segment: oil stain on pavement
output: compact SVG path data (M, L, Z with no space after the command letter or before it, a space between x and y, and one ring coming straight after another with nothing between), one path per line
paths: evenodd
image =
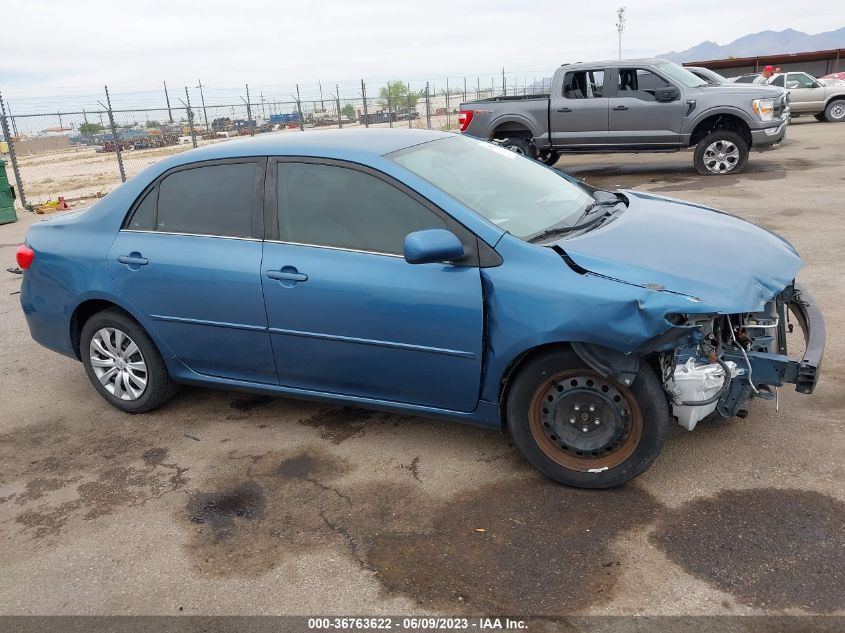
M694 500L665 515L651 536L652 543L663 549L671 559L688 572L731 594L748 605L768 609L795 607L814 612L831 612L845 607L845 503L828 496L810 491L766 488L723 492L714 497Z
M191 536L186 546L201 576L255 576L305 552L330 548L345 552L378 581L386 595L408 598L424 608L480 612L521 612L529 607L537 615L568 613L610 598L617 578L627 565L614 557L612 543L628 530L640 528L655 520L659 506L649 494L634 486L608 491L573 490L551 483L524 467L503 483L491 483L447 500L424 492L409 472L400 481L342 484L350 466L324 451L314 448L289 454L270 452L258 459L243 459L229 475L243 478L242 482L218 486L214 495L261 498L261 515L241 518L227 506L223 523L209 529L187 527L211 499L213 506L218 496L195 495L181 517Z

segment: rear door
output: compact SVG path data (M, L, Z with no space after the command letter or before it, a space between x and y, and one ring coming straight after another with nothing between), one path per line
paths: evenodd
M472 256L476 237L418 195L380 173L358 165L318 159L280 159L269 163L267 182L267 225L272 239L265 240L262 277L271 338L281 385L299 389L469 412L476 407L479 394L482 354L483 308L479 267L471 261L464 264L439 263L411 265L401 256L405 237L411 232L427 228L448 228L458 235Z
M607 143L608 131L608 103L605 77L609 74L605 68L590 69L564 72L562 83L557 87L558 94L552 94L550 100L550 137L554 146L569 147L602 145Z
M133 306L144 315L179 359L196 373L251 382L277 383L268 331L260 277L263 229L263 183L266 158L209 162L191 165L166 173L142 195L110 249L108 267L111 277Z
M610 123L609 143L614 144L650 147L669 146L674 147L682 144L680 131L683 115L683 104L680 98L667 102L658 102L655 95L657 89L673 87L673 83L653 70L634 66L617 68L614 72L614 92L610 99L609 119Z

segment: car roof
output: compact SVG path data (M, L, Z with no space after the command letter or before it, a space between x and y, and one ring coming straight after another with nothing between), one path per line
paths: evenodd
M569 64L561 64L567 69L585 67L612 67L627 66L639 64L655 65L657 64L668 63L669 60L657 58L639 58L637 59L611 60L602 60L590 62L577 62Z
M251 156L284 156L289 155L323 157L339 157L349 154L362 158L376 159L388 153L435 140L451 137L455 133L416 129L365 128L358 129L310 130L305 133L294 131L261 134L255 137L220 142L175 155L166 160L168 168L193 162Z

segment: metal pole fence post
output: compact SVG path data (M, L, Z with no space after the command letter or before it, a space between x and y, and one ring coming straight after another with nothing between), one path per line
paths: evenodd
M411 104L411 93L410 82L407 85L407 104L408 110L407 114L408 118L408 127L410 128L412 127L411 110L412 105Z
M304 131L304 119L301 106L300 93L299 85L297 83L296 87L296 91L297 95L296 99L297 103L297 107L299 115L300 131Z
M362 78L361 82L363 103L364 121L365 127L369 128L368 108L367 104L366 87L364 80Z
M193 122L194 118L194 114L191 107L189 93L186 85L185 92L187 101L185 104L187 113L189 129L192 141L193 148L197 148L197 144L195 131Z
M447 130L451 129L450 116L450 107L449 102L450 98L449 93L449 81L447 76L446 81L446 91L445 102L447 121Z
M27 204L24 189L17 162L15 148L15 143L11 134L10 135L9 127L6 116L6 109L0 92L0 122L2 122L2 129L3 135L8 144L10 159L17 188L17 194L23 207L26 208Z
M430 103L429 84L430 83L426 82L425 93L425 105L426 117L427 129L431 129L431 118Z
M166 81L163 82L166 101L169 118L169 122L172 124L174 123L169 98L168 89L167 91Z
M113 139L114 146L122 182L126 182L126 177L122 157L119 139L118 137L112 109L111 105L109 92L107 86L104 85L107 102L107 112Z
M338 128L342 130L342 113L340 101L339 88L336 83L336 100L337 106L338 124Z
M506 79L505 70L503 67L502 72L502 81L503 95L501 96L506 96L507 94L507 90Z
M210 131L208 120L206 107L204 99L203 86L200 79L198 82L198 87L200 91L202 105L204 117L206 132Z
M248 124L250 129L250 135L254 137L255 133L255 129L253 123L252 115L251 110L250 98L248 84L245 84L246 94L247 97L246 102L248 120Z
M388 80L387 87L387 93L386 98L387 100L388 118L389 127L392 128L393 126L393 118L391 106L392 104L392 99L390 87L390 83Z

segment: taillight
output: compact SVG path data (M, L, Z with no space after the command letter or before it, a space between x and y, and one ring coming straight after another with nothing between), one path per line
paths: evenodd
M473 110L467 110L465 111L460 111L458 119L459 125L459 132L465 132L473 117Z
M16 252L16 260L19 267L24 270L28 269L31 265L35 256L35 251L25 245L20 245Z

